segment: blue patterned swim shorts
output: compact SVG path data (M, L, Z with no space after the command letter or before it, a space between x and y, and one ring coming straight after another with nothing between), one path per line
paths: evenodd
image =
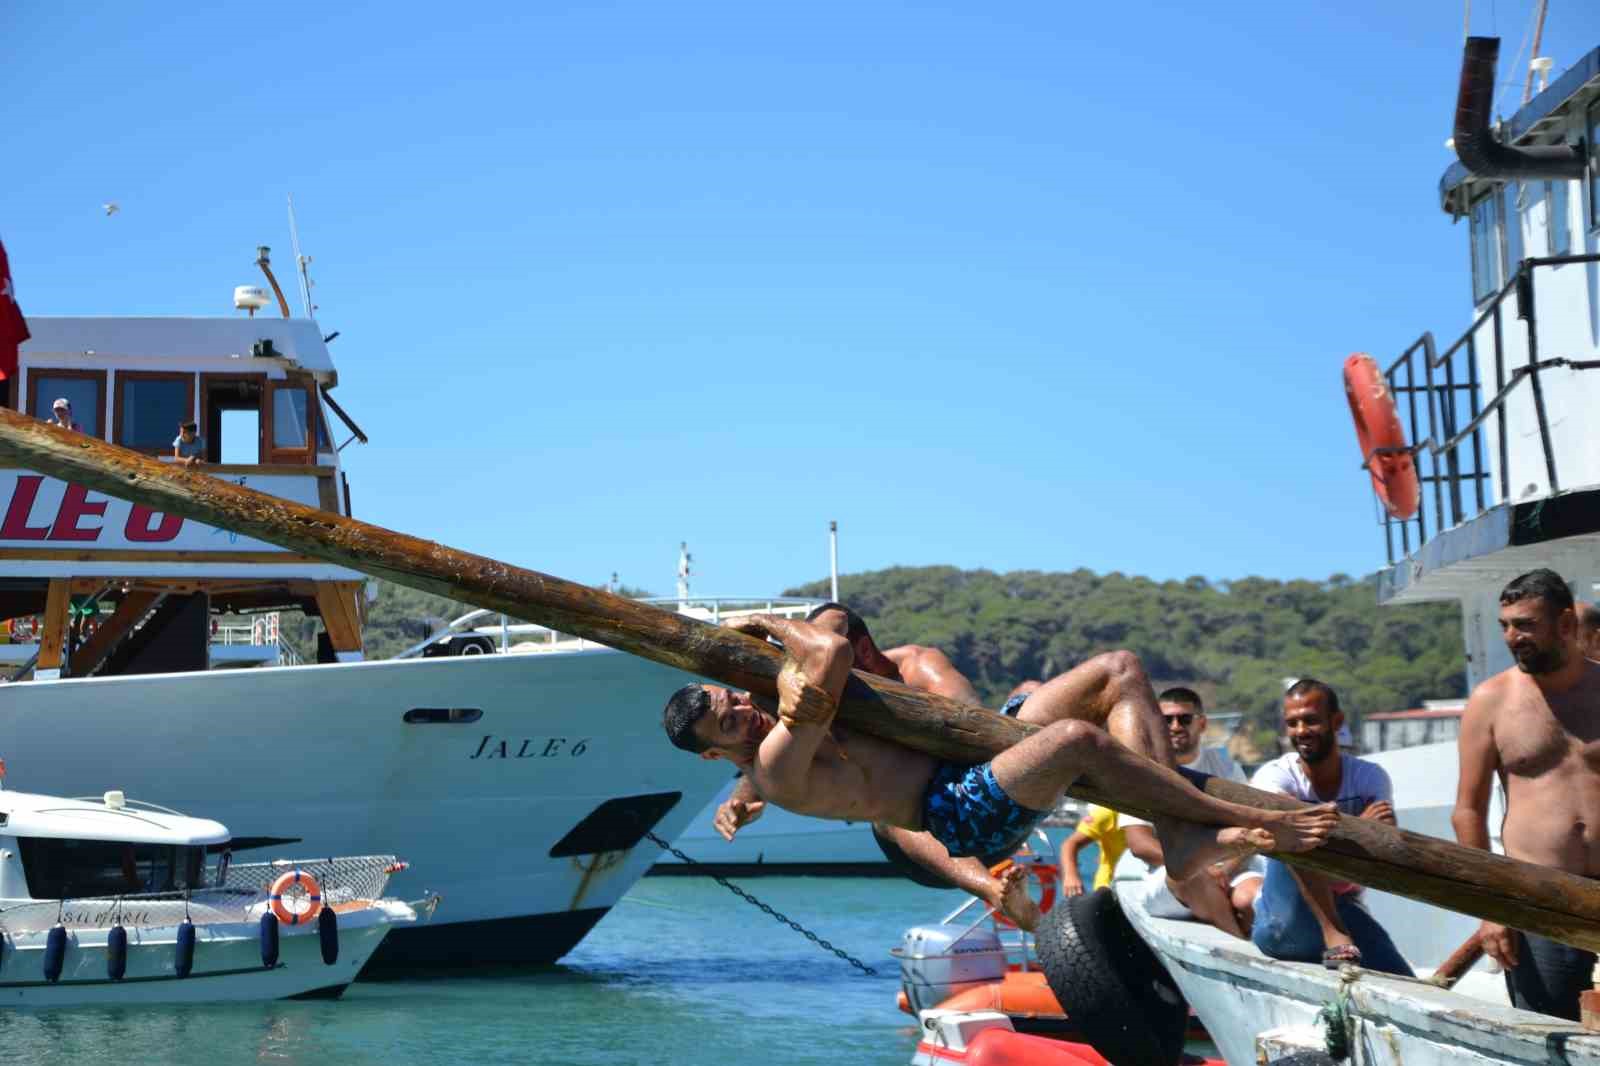
M924 795L923 827L947 847L952 857L1008 855L1022 843L1047 812L1033 810L1018 804L1007 795L995 778L989 763L967 765L941 762L935 768Z
M1000 713L1004 716L1016 717L1022 706L1026 701L1031 693L1023 693L1009 697L1000 709Z

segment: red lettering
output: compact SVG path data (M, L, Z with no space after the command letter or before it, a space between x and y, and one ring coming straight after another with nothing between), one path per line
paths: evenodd
M87 500L87 488L77 484L68 484L54 523L49 532L49 539L61 541L96 541L99 537L103 527L82 528L78 525L82 518L89 516L102 517L107 509L108 501L92 503Z
M182 516L156 512L144 505L134 505L131 510L124 530L127 541L144 543L157 542L167 542L175 539L183 524ZM159 516L159 524L152 525L152 519Z
M26 524L44 478L38 475L18 475L16 486L5 516L4 522L0 524L0 539L19 540L44 540L49 532L49 526L31 527Z

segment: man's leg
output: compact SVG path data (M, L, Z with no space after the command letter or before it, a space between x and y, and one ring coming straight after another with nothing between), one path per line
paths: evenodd
M1221 885L1208 868L1180 882L1168 880L1168 890L1191 911L1194 917L1236 937L1243 939L1246 935L1235 913L1228 891Z
M1299 885L1285 864L1268 859L1266 873L1255 901L1251 941L1268 957L1282 960L1311 962L1320 961L1324 946L1323 935L1316 918L1305 901Z
M1361 953L1361 967L1375 971L1411 977L1415 974L1384 928L1357 899L1345 895L1335 899L1339 915L1353 942Z
M1048 681L1030 694L1017 715L1019 721L1041 726L1067 720L1085 721L1100 727L1129 749L1170 767L1175 763L1153 690L1137 657L1129 651L1103 653Z
M1014 804L1037 811L1052 809L1066 787L1081 777L1101 791L1121 796L1139 807L1181 809L1192 812L1182 839L1170 846L1163 840L1169 875L1181 881L1221 858L1262 850L1306 851L1321 844L1337 823L1338 814L1331 804L1288 811L1267 811L1226 802L1198 790L1174 770L1139 755L1113 740L1105 731L1081 721L1057 721L1001 753L990 763L996 782Z

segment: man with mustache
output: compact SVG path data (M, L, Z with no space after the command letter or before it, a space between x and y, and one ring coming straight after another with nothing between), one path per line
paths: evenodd
M1488 811L1492 782L1497 775L1504 785L1506 811L1501 833L1506 855L1589 877L1600 877L1600 772L1591 760L1600 736L1600 666L1585 658L1573 595L1561 576L1548 568L1522 574L1505 586L1500 597L1499 626L1516 665L1482 682L1468 700L1459 737L1460 774L1452 824L1459 843L1470 847L1489 848ZM1509 995L1514 1006L1578 1021L1580 993L1589 987L1596 954L1487 921L1479 927L1484 951L1504 967Z
M1255 903L1251 940L1268 957L1297 961L1320 960L1331 969L1350 962L1381 972L1413 976L1412 971L1387 933L1361 903L1361 886L1293 868L1269 859ZM1250 782L1253 787L1313 802L1333 802L1343 814L1395 824L1392 781L1380 765L1340 751L1337 738L1344 719L1335 690L1314 678L1302 678L1287 689L1283 702L1283 722L1293 751L1260 767Z

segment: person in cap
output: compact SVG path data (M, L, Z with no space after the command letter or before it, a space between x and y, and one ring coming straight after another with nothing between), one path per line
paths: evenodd
M73 419L70 401L63 397L55 400L52 405L52 416L49 423L78 432L83 432L81 425Z

